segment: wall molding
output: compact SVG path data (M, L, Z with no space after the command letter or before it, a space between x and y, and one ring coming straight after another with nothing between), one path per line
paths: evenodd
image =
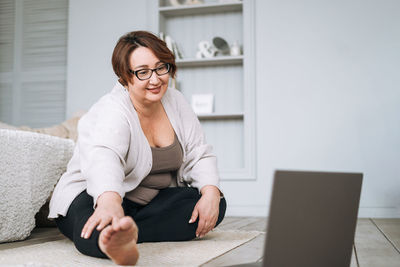
M239 217L237 216L244 217L250 216L259 217L266 217L268 214L270 208L265 205L236 205L230 206L228 203L228 207L226 212L226 216ZM359 218L400 218L400 208L392 207L360 207L358 215Z

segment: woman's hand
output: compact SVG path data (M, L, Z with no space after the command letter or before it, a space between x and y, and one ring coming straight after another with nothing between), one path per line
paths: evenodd
M99 196L97 200L97 205L93 214L88 220L84 226L81 235L82 238L88 239L91 235L95 227L99 232L111 223L113 224L125 215L121 204L122 200L119 194L115 192L105 192Z
M219 213L220 193L219 189L215 186L211 185L207 185L202 188L201 191L202 196L195 206L189 223L194 223L199 216L198 228L197 226L196 235L198 237L202 237L215 227L218 217Z

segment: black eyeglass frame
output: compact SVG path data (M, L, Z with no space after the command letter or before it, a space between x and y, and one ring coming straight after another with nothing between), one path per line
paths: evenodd
M154 71L158 76L162 76L165 75L169 73L171 69L171 64L169 63L165 63L153 69L147 69L147 68L136 70L136 71L129 69L129 72L135 75L141 81L150 79L152 76ZM148 70L152 72L151 73L149 77L144 79L139 77L138 74L138 72L145 70ZM167 72L160 74L156 71L158 70L166 65L167 69Z

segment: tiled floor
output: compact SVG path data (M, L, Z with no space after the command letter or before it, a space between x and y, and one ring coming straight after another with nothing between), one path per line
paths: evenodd
M352 258L351 267L400 267L400 219L359 219L357 225L355 240L355 244ZM202 266L223 266L258 261L262 261L263 247L265 236L267 218L257 217L227 217L219 227L222 229L233 230L231 229L244 230L257 230L265 233L235 249L207 263Z

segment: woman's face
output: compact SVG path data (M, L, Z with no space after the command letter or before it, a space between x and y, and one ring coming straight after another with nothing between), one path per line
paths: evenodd
M162 75L158 75L155 71L151 72L152 69L161 68L165 63L160 61L149 48L143 47L138 47L131 53L130 60L130 66L132 71L138 72L139 77L142 77L141 81L136 75L132 74L133 76L132 83L128 83L128 87L131 95L133 96L136 101L140 101L140 103L145 104L153 103L161 100L167 89L169 80L169 73ZM149 73L146 69L150 69L151 77L143 80L143 76L146 72Z

